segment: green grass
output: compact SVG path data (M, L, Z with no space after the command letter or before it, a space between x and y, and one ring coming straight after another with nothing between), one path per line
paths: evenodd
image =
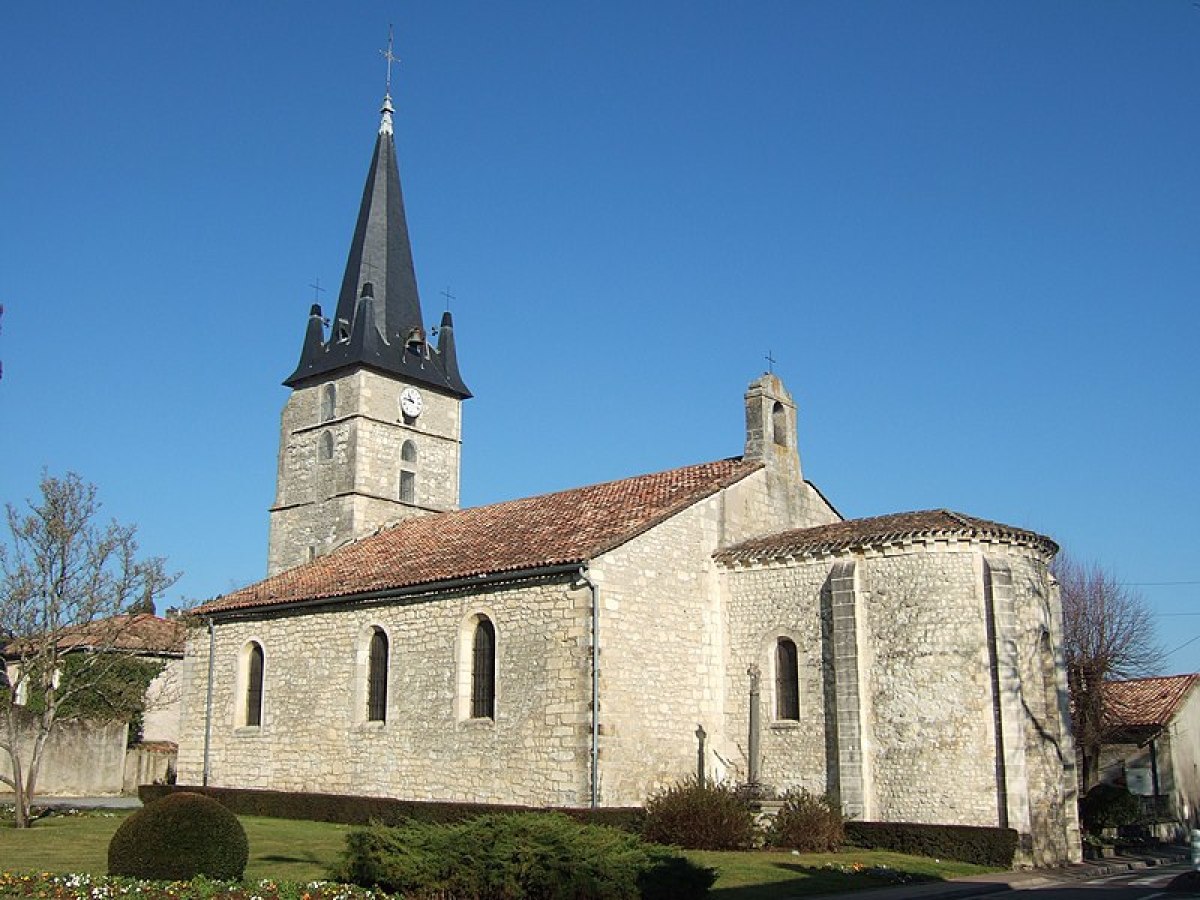
M719 869L720 876L711 894L718 900L753 900L798 897L868 888L895 883L893 879L867 871L843 872L825 867L885 867L920 880L939 880L994 870L963 863L934 860L878 851L847 850L841 853L796 855L779 851L733 852L688 851L687 855L696 862ZM37 821L32 829L18 830L0 823L0 859L6 871L105 874L108 841L128 811L70 816L57 815ZM296 820L240 817L249 837L250 857L245 879L304 882L326 878L326 870L341 852L349 826Z
M53 816L38 820L31 829L19 830L0 824L0 858L6 871L106 874L107 870L107 847L112 835L128 812L121 811L109 814L95 813L73 816ZM239 816L248 835L250 856L245 875L246 879L255 881L266 878L300 882L325 879L328 867L344 847L344 836L351 826L304 821Z
M720 875L711 893L717 900L766 900L770 898L787 898L836 893L897 884L897 880L883 873L872 873L871 868L886 867L915 881L936 881L997 870L955 861L940 861L890 852L847 849L838 853L814 854L793 854L787 851L688 851L687 855L694 861L718 869ZM845 872L832 868L851 869L861 865L863 872Z

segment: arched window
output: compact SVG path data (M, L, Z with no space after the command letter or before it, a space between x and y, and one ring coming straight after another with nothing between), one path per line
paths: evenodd
M333 384L327 384L322 387L321 398L320 421L323 422L331 420L335 417L336 407L336 386Z
M245 726L261 727L262 718L264 655L262 647L256 641L250 645L247 663L247 674L245 704Z
M399 492L401 502L411 504L416 502L416 492L415 483L416 477L417 449L415 443L410 440L404 442L401 449L401 466Z
M370 639L367 693L367 721L386 721L388 669L389 663L389 649L387 635L379 628L374 628Z
M332 459L333 455L334 442L332 433L329 431L324 431L321 435L320 439L319 454L321 460L328 460Z
M490 620L481 616L475 627L472 658L471 707L471 718L495 718L495 666L496 638L494 626Z
M781 402L775 401L772 408L772 433L774 443L781 446L787 446L788 442L787 433L787 418L785 408Z
M777 640L775 660L776 704L776 720L799 720L798 657L796 645L792 640L782 637Z

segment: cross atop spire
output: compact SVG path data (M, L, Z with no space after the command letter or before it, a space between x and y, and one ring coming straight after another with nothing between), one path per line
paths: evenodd
M389 135L393 134L393 125L392 116L394 109L390 93L393 62L399 62L399 58L393 54L393 26L389 23L389 32L387 48L378 52L385 58L387 67L386 72L385 95L381 111L381 120L379 133Z

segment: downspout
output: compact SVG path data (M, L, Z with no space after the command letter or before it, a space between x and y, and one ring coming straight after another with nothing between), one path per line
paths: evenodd
M210 777L210 755L214 676L215 629L211 615L207 620L209 641L204 738L203 755L202 786L208 786Z
M589 579L588 568L585 564L579 567L579 579L590 588L591 600L591 724L590 755L590 806L594 809L598 807L599 801L599 662L599 605L600 597L599 586Z

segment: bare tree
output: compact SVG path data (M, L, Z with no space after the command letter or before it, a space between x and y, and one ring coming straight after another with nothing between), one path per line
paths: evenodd
M15 791L16 827L27 827L44 749L59 717L70 712L73 701L101 690L107 676L129 658L130 652L122 647L122 631L132 619L124 613L151 605L179 576L166 573L162 558L139 559L135 527L100 522L96 488L71 472L61 479L43 473L40 501L26 501L27 511L6 504L9 543L0 545L0 632L4 639L4 675L0 680L0 748L9 760L8 773L0 768L0 782Z
M1060 586L1063 615L1064 646L1076 741L1081 757L1081 789L1084 793L1097 782L1100 748L1119 725L1120 711L1108 707L1103 686L1106 681L1126 679L1151 674L1161 665L1162 649L1155 639L1152 615L1141 595L1116 580L1112 574L1096 564L1084 565L1061 553L1055 560L1052 570Z

